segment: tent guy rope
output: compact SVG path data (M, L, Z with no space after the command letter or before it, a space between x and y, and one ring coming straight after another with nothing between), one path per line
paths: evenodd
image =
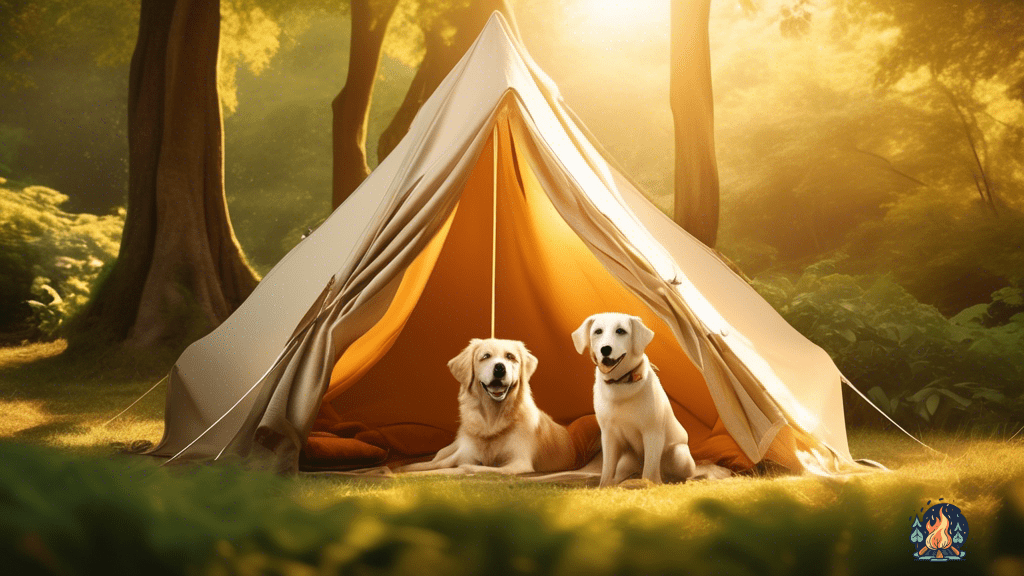
M147 396L161 384L168 380L169 374L158 381L127 407L110 419L96 427L97 429L105 427L115 420L117 419L127 412Z
M872 402L857 388L853 385L851 381L844 376L840 376L843 383L851 389L867 403L877 411L886 419L907 436L928 450L937 454L945 454L929 446L917 438L902 427L879 407Z

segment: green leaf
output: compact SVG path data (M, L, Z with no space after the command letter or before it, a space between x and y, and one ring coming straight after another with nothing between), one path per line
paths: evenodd
M900 324L896 325L896 329L898 336L898 342L902 345L904 343L916 333L913 327Z
M963 397L951 391L943 389L939 389L937 392L951 399L965 409L971 405L971 400Z
M870 400L878 406L886 410L890 405L890 400L880 386L875 386L867 391L867 395Z
M940 400L940 396L938 394L934 394L926 399L925 405L927 410L930 415L934 415L939 405Z
M1024 306L1024 289L1012 287L1006 287L997 291L992 294L992 302L1002 302L1010 306L1015 307Z
M920 417L927 422L930 421L930 415L925 408L924 404L919 404L918 407L917 412Z
M912 402L919 403L925 400L926 398L935 393L935 387L927 386L909 397Z
M988 304L977 304L963 310L951 318L952 322L962 325L981 325L983 321L988 315Z

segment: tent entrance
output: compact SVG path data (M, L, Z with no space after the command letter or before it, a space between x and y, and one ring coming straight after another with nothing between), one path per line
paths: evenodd
M338 458L365 463L431 454L453 440L457 426L457 386L446 365L472 339L490 335L493 214L496 209L495 337L523 340L540 362L531 384L536 404L563 425L592 412L593 366L587 356L575 352L570 335L588 315L609 310L639 315L656 334L648 350L681 423L688 429L693 456L741 469L752 465L725 430L701 374L688 360L666 324L607 271L555 209L531 169L523 147L515 147L506 116L499 120L496 179L492 135L471 174L454 211L427 247L408 268L384 317L346 350L336 363L311 437L329 430L382 450L363 460L344 451Z

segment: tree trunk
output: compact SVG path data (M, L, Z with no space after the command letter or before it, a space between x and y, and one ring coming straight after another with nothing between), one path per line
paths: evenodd
M417 112L472 44L493 12L497 10L504 14L515 35L519 35L516 20L507 0L473 0L466 6L450 13L441 19L433 19L434 26L423 29L425 44L424 58L412 81L401 106L379 139L377 151L378 162L382 161L395 147L404 136ZM449 43L442 36L447 24L455 25L456 33Z
M332 102L333 171L332 188L332 207L337 208L361 183L370 174L365 148L369 110L383 43L388 24L398 4L398 0L351 0L351 29L350 52L346 82L343 88Z
M258 280L247 264L229 223L223 180L223 129L217 81L220 23L219 0L142 0L139 34L130 69L128 113L129 149L129 184L127 216L118 258L108 278L100 285L83 319L85 330L100 329L105 335L136 349L160 345L181 346L215 328L251 293Z
M671 62L670 95L675 131L675 197L674 220L687 231L710 247L714 247L717 236L719 213L719 182L714 141L714 117L708 28L711 0L679 0L671 3Z

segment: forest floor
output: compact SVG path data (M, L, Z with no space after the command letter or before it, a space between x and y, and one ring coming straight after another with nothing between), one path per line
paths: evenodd
M1024 521L1024 440L950 432L926 433L922 439L934 453L895 431L850 429L851 454L879 462L891 469L837 480L764 471L715 482L695 482L637 490L541 485L499 477L449 478L393 478L375 482L325 475L306 475L285 479L206 470L189 474L167 473L136 457L115 456L112 442L158 441L162 432L163 388L157 388L128 413L110 424L103 424L156 382L126 375L92 374L61 365L59 355L65 345L55 342L0 350L0 461L14 458L56 460L73 471L77 465L100 476L80 498L91 499L103 494L105 477L126 492L146 495L176 493L237 500L241 494L276 499L275 512L243 506L232 513L253 519L226 524L211 520L188 566L220 566L229 572L280 561L290 566L323 568L335 560L311 549L369 538L368 548L389 541L386 557L398 563L398 548L412 550L416 566L427 557L456 572L477 573L478 563L526 545L506 573L643 573L671 571L680 562L700 562L710 572L759 573L761 562L774 566L774 573L878 573L915 571L929 564L911 560L910 518L940 500L957 505L970 523L970 554L962 565L976 573L1013 573L1024 568L1020 542ZM332 536L324 542L311 535L288 546L263 533L269 521L284 526L321 527ZM477 550L477 561L452 560L448 552L455 544ZM0 491L21 491L33 476L8 475ZM38 465L37 491L46 495L46 466ZM77 553L53 544L50 556L75 558ZM142 505L132 513L148 518L165 513ZM344 553L345 562L363 562L362 556ZM655 555L655 561L639 555L637 546ZM135 473L138 483L118 484ZM447 545L434 545L436 535L444 536ZM169 555L171 565L185 557ZM485 523L473 531L466 531L475 522Z

